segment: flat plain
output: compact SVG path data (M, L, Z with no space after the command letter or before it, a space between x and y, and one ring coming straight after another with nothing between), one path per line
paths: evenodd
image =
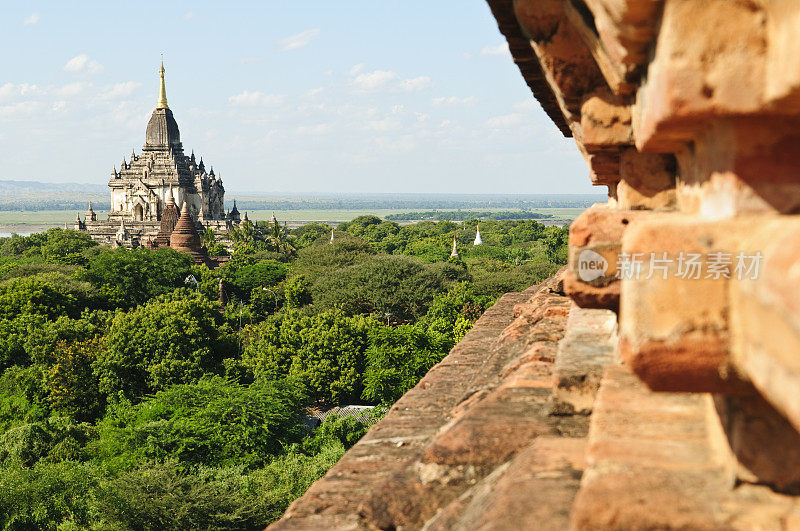
M24 211L0 211L0 238L14 233L25 235L46 230L53 227L63 227L65 223L71 228L76 218L77 212L65 210L43 210L39 211L28 210ZM288 209L274 211L277 218L281 222L285 221L294 227L309 222L319 222L335 224L350 220L362 215L372 215L383 217L391 214L426 211L431 209ZM530 212L554 215L553 220L539 220L546 224L559 224L568 223L584 210L583 208L530 208ZM267 210L247 210L249 219L256 221L265 221L271 219L273 211ZM516 209L502 208L476 208L473 210L488 211L513 211ZM107 217L108 211L97 211L99 220ZM80 212L82 219L84 213Z

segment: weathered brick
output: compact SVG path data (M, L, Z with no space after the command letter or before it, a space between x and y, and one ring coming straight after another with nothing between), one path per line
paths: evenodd
M732 356L735 366L746 374L753 385L800 431L800 327L800 276L797 265L800 254L800 219L782 217L765 220L760 224L751 224L752 231L742 243L752 257L758 252L763 256L757 278L750 276L732 281L731 289L733 340Z
M713 274L708 278L708 264L710 254L716 252L734 253L749 222L731 220L724 223L699 223L693 217L676 214L665 214L636 222L628 229L623 240L623 251L634 260L640 260L641 271L622 280L622 293L620 313L620 350L622 358L652 389L666 391L746 393L750 391L730 364L729 323L729 279ZM686 275L681 272L681 256L687 259L692 254L699 256L700 271ZM659 264L652 259L667 260ZM684 261L684 272L690 272ZM651 263L664 269L651 268Z
M642 153L633 148L622 151L620 158L620 180L616 187L617 208L624 210L640 209L651 210L659 209L666 210L674 209L676 204L675 175L676 168L674 156L670 155L651 153Z
M569 404L575 412L585 414L591 412L595 398L605 366L613 362L617 338L616 333L616 314L610 311L573 308L570 313L565 337L560 341L554 370L555 388L555 398L563 403Z
M596 204L580 214L570 226L568 270L564 278L564 291L580 306L586 308L608 309L616 311L619 304L619 282L617 276L617 259L621 249L623 234L632 222L648 215L646 211L623 211L610 208L602 204ZM582 276L578 266L588 257L604 260L604 270L595 278L586 281L586 274Z

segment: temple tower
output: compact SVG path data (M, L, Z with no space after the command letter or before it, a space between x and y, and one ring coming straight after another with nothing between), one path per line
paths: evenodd
M178 125L167 102L163 61L159 69L160 84L157 104L147 125L144 143L141 154L132 153L129 163L124 160L119 171L115 168L109 181L111 204L109 219L116 221L123 219L130 222L160 222L170 188L174 189L176 205L181 206L186 202L193 217L199 221L214 220L224 220L224 186L212 169L208 174L203 163L197 164L193 152L190 157L184 154Z

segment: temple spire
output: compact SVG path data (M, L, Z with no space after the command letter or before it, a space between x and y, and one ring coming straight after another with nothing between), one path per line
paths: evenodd
M160 83L159 96L156 109L169 109L167 101L164 76L165 71L162 59L161 65L159 70L160 78Z

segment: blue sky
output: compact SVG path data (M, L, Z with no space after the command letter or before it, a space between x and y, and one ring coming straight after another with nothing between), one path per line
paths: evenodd
M592 193L587 169L572 140L564 139L545 115L522 80L484 0L310 0L300 3L274 0L259 2L192 2L16 3L4 6L0 29L0 164L0 179L106 183L112 167L143 145L145 125L157 99L157 66L164 52L168 97L187 153L192 149L221 174L228 191L273 193L388 192L530 193Z

